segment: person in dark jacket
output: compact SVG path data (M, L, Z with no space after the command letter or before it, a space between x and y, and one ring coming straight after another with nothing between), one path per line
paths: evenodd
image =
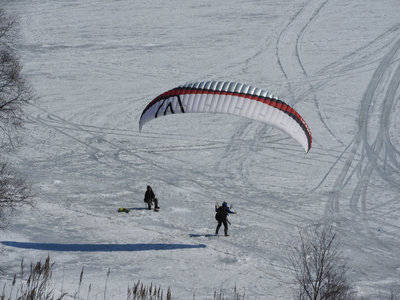
M148 185L145 193L144 200L148 205L148 209L151 210L152 203L153 201L155 205L154 209L155 211L159 209L158 204L158 199L156 198L154 193L151 187L151 186Z
M218 235L218 232L222 224L224 225L224 230L225 236L228 236L228 222L229 222L227 218L228 214L236 214L236 212L235 211L231 211L226 202L223 202L222 206L215 205L216 216L215 217L218 222L218 225L217 225L215 234Z

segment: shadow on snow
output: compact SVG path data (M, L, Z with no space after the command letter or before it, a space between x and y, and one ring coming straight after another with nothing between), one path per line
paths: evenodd
M189 237L214 237L219 235L213 234L189 234Z
M101 252L124 251L139 251L162 250L174 250L181 249L200 248L204 248L207 246L203 244L196 244L198 245L190 244L146 244L142 243L132 244L71 244L49 243L38 243L24 242L2 241L1 244L12 247L28 249L44 250L49 251L71 251L94 252Z

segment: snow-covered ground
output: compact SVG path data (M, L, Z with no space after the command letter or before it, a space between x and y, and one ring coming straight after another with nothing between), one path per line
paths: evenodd
M27 119L22 145L13 159L19 169L32 183L36 204L35 209L21 208L7 231L0 233L2 253L0 264L7 267L1 285L18 272L21 260L33 262L50 256L55 265L56 289L77 292L80 271L85 268L81 295L89 299L125 299L126 288L138 280L171 288L174 299L211 298L213 291L222 289L229 296L235 286L246 294L246 299L291 299L292 278L285 252L298 235L297 228L328 220L337 226L352 268L350 276L360 296L374 297L400 287L400 4L399 0L298 0L274 1L270 0L110 1L31 0L3 1L1 7L19 16L22 34L18 47L25 73L38 95L38 100L26 107ZM146 104L158 94L184 83L203 80L230 80L251 84L270 91L292 105L306 120L313 134L313 147L307 156L296 142L277 130L258 122L227 115L190 114L157 119L146 124L141 134L138 129L139 117ZM214 203L230 202L239 213L231 217L230 237L203 237L215 230ZM160 213L144 210L143 197L147 183L152 185L160 201ZM121 206L135 208L128 214L115 212ZM111 269L105 294L106 273Z

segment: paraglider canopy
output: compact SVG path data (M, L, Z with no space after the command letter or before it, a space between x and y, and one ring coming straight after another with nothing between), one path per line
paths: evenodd
M245 84L227 81L206 81L186 84L167 91L154 98L145 108L142 113L139 122L139 128L140 132L145 123L155 118L171 114L184 113L224 113L236 115L263 122L278 128L296 140L304 149L306 153L310 150L312 143L312 137L309 127L299 113L283 101L276 98L271 94L264 90Z

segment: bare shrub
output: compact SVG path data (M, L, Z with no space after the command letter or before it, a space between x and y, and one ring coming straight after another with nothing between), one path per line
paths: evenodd
M346 274L349 269L347 262L343 257L341 247L337 239L337 232L330 226L326 226L317 225L304 230L299 230L299 245L293 248L290 255L290 259L294 273L295 281L298 286L296 294L297 298L303 300L305 299L316 300L324 299L329 300L337 300L342 299L344 300L355 299L356 293L348 281Z
M23 178L22 178L11 168L5 163L0 163L0 229L4 229L4 228L8 223L8 217L15 208L22 205L31 203L29 200L31 196L29 187Z

